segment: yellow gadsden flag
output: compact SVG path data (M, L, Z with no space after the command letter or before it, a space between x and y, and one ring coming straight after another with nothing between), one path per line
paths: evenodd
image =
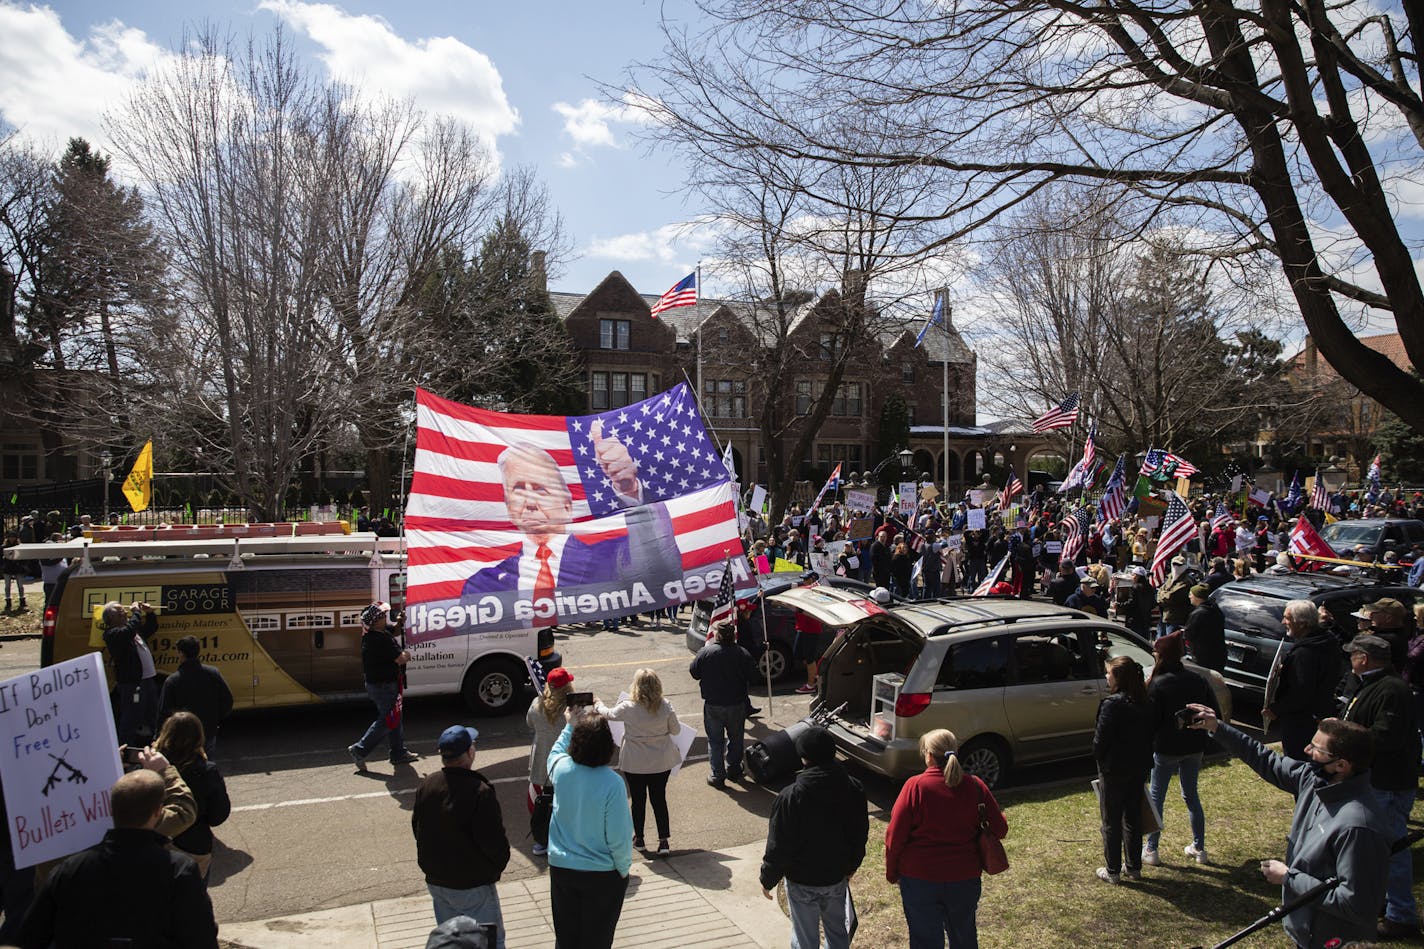
M141 512L149 507L151 499L151 485L153 470L153 461L152 440L146 442L125 481L122 490L135 512Z

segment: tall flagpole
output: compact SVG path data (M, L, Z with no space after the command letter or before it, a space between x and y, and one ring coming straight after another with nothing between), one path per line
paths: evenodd
M949 487L950 466L949 461L949 396L948 385L949 332L951 315L950 306L947 300L947 288L941 288L939 292L943 301L942 328L945 338L944 352L942 354L942 395L943 449L942 462L944 466L944 492L942 503L947 503L950 496Z
M695 331L696 341L696 391L699 404L703 385L702 372L702 327L700 321ZM697 302L701 304L702 294L702 281L700 259L695 267L696 279Z

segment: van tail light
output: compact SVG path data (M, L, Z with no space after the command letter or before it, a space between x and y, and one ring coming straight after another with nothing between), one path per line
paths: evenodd
M926 709L930 705L932 693L905 693L901 692L897 698L895 706L895 716L907 718L917 715Z
M50 605L44 609L42 620L42 636L46 638L52 638L55 634L57 611L56 605Z

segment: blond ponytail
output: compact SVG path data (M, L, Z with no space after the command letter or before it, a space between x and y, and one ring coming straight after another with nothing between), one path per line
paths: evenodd
M941 767L946 785L951 788L957 787L964 780L964 772L958 756L959 742L953 733L945 729L934 729L924 734L919 741L919 747L922 757L929 756Z

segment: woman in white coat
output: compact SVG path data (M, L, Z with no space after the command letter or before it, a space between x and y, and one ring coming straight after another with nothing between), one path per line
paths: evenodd
M657 854L669 855L670 824L666 796L666 787L672 768L679 763L680 754L672 738L682 727L672 706L664 699L660 679L652 669L643 668L636 671L630 691L632 697L610 708L598 703L597 710L611 721L621 722L625 728L619 763L629 789L634 833L633 846L641 850L646 850L643 833L647 803L650 798L659 837Z

